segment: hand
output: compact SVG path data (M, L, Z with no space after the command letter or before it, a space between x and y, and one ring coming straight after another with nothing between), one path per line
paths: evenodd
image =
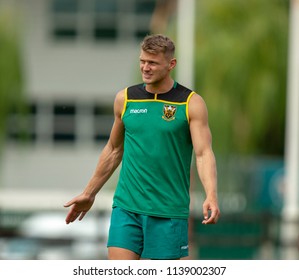
M220 216L220 211L218 205L217 200L212 200L206 199L203 205L203 211L204 219L202 222L202 224L216 224Z
M71 200L65 204L64 203L64 207L67 207L72 206L68 213L67 217L66 218L66 223L68 224L75 221L79 216L79 221L81 221L94 203L95 198L93 197L88 196L83 193L82 193Z

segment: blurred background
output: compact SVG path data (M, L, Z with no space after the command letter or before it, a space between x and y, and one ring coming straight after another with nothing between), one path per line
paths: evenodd
M98 195L92 210L82 221L69 225L65 224L66 209L62 205L81 192L93 172L100 153L108 138L113 120L113 103L116 93L124 87L141 82L139 72L139 43L147 33L163 33L173 38L177 46L178 65L173 77L179 82L193 88L205 99L209 112L209 121L213 136L213 145L218 167L219 201L222 215L217 225L205 226L201 225L204 194L194 166L192 171L191 186L192 195L190 225L191 259L298 259L298 233L298 126L299 64L295 38L299 38L298 1L282 0L221 0L25 0L0 0L0 259L107 259L106 241L113 194L118 176L119 168Z

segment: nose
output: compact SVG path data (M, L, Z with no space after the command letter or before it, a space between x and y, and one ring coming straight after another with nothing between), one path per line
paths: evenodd
M143 65L143 70L145 71L149 71L150 70L149 63L145 62Z

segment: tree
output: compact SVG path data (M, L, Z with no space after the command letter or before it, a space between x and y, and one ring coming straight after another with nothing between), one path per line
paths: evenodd
M215 138L214 145L214 150L219 153L282 155L284 147L287 59L288 19L288 1L280 0L253 0L249 1L231 0L206 0L197 2L196 53L196 89L203 96L207 103L209 111L211 129Z
M2 142L5 132L6 121L9 114L13 111L21 111L23 107L24 96L22 90L23 79L22 77L21 58L20 54L17 29L14 21L13 20L13 13L9 10L5 9L1 9L0 18L0 143Z

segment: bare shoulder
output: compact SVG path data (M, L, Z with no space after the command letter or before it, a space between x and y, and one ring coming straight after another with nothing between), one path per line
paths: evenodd
M190 120L196 118L201 118L206 119L207 117L208 111L207 113L207 108L206 104L204 100L200 95L195 93L195 94L192 95L189 101L188 108L189 106L189 116Z
M126 90L127 89L123 89L119 91L116 95L115 99L115 103L121 103L123 104L125 100Z
M116 115L121 115L121 114L123 110L124 105L126 97L126 90L124 89L120 91L116 94L116 96L114 102L114 111Z

